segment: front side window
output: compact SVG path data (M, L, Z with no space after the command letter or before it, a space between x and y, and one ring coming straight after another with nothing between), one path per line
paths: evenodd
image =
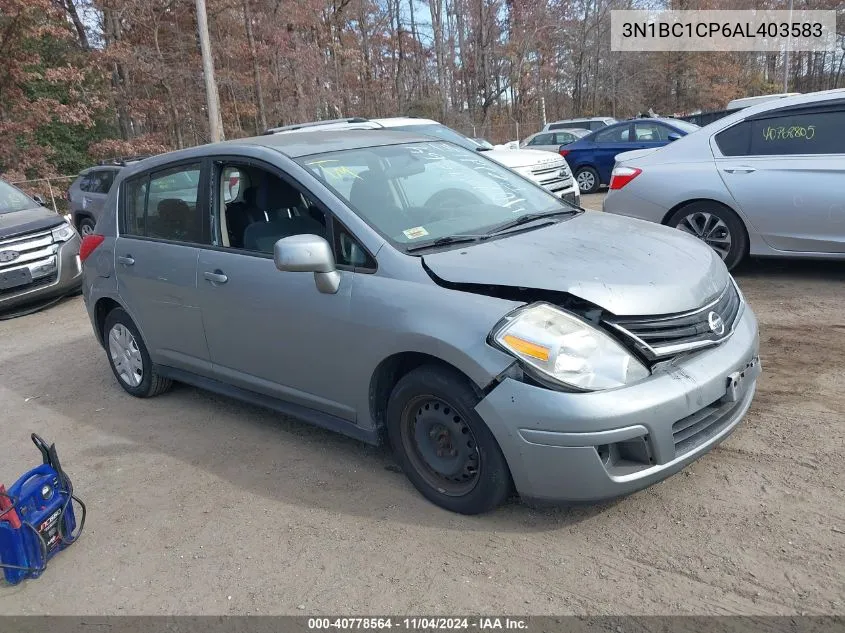
M476 234L526 214L572 209L545 190L525 180L506 168L474 152L446 143L432 141L340 151L301 158L297 161L347 202L352 209L379 232L396 245L407 246L430 242L438 238L458 234ZM355 174L351 186L346 185L351 172Z
M547 145L552 144L553 134L541 134L534 137L528 145L534 146L539 145Z
M40 206L28 196L15 187L1 180L0 181L0 215L35 208Z
M169 169L126 181L124 197L124 233L145 237L191 243L204 243L208 241L204 234L202 210L198 208L201 167L198 163Z

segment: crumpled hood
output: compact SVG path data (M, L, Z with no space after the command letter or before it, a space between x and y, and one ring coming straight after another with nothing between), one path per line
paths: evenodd
M448 282L531 288L566 292L597 305L619 316L670 314L698 308L724 288L729 278L726 267L710 247L693 237L678 230L639 220L594 212L589 212L541 229L530 230L508 237L423 256L424 263L436 276Z
M56 213L43 207L8 213L0 213L0 239L11 237L57 226L63 223L66 219Z

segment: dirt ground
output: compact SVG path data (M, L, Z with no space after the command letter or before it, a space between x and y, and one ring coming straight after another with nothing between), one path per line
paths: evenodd
M739 283L760 319L764 373L750 414L726 442L680 474L637 495L599 506L537 511L513 501L491 515L471 518L450 514L427 503L395 469L389 453L259 409L183 386L154 400L135 400L120 390L92 333L80 298L69 299L45 312L0 323L0 480L8 484L40 460L28 436L33 430L56 442L65 467L90 511L81 541L52 561L44 577L15 587L0 587L0 614L425 614L486 613L539 614L844 614L845 595L845 263L754 262L738 274Z

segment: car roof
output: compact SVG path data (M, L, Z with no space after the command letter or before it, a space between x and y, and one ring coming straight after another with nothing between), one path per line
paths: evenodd
M381 130L376 133L371 129L354 129L342 130L334 129L325 131L314 130L307 133L288 133L270 134L215 143L166 153L126 166L126 170L130 174L179 161L203 158L210 155L237 153L238 148L262 147L274 150L291 158L323 153L370 147L384 146L416 142L432 142L432 137L414 133L399 131Z
M613 117L582 117L580 118L575 118L559 120L549 122L548 125L560 123L574 122L587 121L599 121L614 120Z

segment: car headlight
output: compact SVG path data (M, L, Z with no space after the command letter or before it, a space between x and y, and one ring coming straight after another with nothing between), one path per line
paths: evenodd
M586 391L599 390L622 386L643 379L649 375L649 370L621 345L610 336L573 315L547 303L537 303L518 309L506 317L503 323L491 334L494 342L548 379L565 386Z
M76 232L74 228L67 222L52 230L52 236L55 242L62 242L66 241L70 239L74 236Z

